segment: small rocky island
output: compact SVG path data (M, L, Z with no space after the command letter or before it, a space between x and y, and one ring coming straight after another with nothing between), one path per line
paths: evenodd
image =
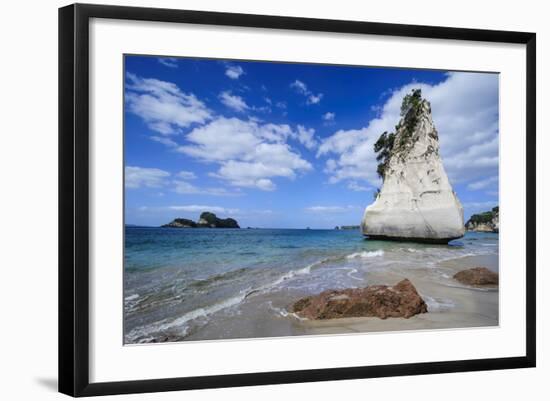
M336 225L335 230L356 230L360 229L360 226L358 225L345 225L341 226L337 226Z
M361 225L363 234L374 239L402 240L445 244L464 235L463 207L452 188L445 172L439 152L439 137L433 122L430 103L422 98L421 89L416 89L404 97L401 108L401 119L396 127L395 133L384 132L373 146L379 163L377 171L383 182L382 188L376 195L374 203L366 208Z
M220 219L213 213L207 211L200 214L199 221L195 222L193 220L182 218L176 218L171 222L167 224L162 225L161 227L173 228L240 228L239 224L235 219L231 218Z
M499 233L499 207L497 206L490 211L472 215L465 225L466 231L488 232Z

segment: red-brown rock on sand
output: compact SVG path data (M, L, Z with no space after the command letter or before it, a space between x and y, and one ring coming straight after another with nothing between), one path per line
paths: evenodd
M452 277L463 284L477 286L494 285L498 285L499 281L499 277L497 273L491 271L485 267L477 267L465 270L464 270L457 273Z
M378 317L384 319L388 317L401 317L408 318L414 315L427 312L427 305L419 295L414 286L408 279L404 279L394 286L374 285L363 288L336 290L328 290L316 295L303 298L294 303L292 307L293 312L302 317L310 319L327 319L351 317Z

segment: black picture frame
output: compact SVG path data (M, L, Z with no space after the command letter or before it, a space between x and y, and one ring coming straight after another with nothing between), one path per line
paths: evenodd
M536 169L536 33L439 27L258 15L98 5L74 4L59 9L59 344L59 391L72 396L88 396L258 385L336 380L534 367L536 363L536 287ZM115 382L90 383L89 378L89 192L89 115L89 23L91 18L150 21L227 26L394 36L523 44L526 48L526 161L526 218L526 352L524 356L501 358L338 368L189 377Z

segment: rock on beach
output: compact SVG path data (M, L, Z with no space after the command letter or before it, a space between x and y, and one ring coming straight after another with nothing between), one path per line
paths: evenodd
M427 305L417 292L415 287L407 278L393 286L381 285L374 285L363 288L358 288L338 290L328 290L316 295L303 298L294 303L291 308L294 313L301 317L314 320L318 320L351 317L377 317L384 319L391 317L398 317L409 318L414 315L427 312Z

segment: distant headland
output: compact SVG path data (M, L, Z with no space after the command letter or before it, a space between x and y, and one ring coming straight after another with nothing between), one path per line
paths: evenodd
M356 230L360 229L360 226L358 225L344 225L340 226L336 226L335 229L336 230Z
M499 207L497 206L490 211L472 215L465 225L466 230L470 231L487 232L492 232L499 233Z
M196 222L192 220L183 218L176 218L171 222L167 224L162 225L161 227L170 228L236 228L240 228L239 224L235 219L231 218L220 219L213 213L206 211L200 214L199 221Z

